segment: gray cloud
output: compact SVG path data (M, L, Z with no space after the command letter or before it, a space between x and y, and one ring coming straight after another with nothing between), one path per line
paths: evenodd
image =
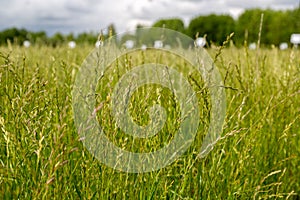
M243 1L231 0L227 0L227 5L230 7L250 8L254 8L258 7L265 8L270 8L280 6L282 6L282 9L286 9L288 7L290 8L298 5L298 1L296 0L266 0L262 2L261 0Z

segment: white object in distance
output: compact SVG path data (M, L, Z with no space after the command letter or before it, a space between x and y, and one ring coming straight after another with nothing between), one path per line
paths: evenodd
M256 43L250 43L249 48L251 50L255 50L256 48Z
M206 44L206 39L202 37L198 37L195 42L196 46L199 47L204 47Z
M134 46L134 41L132 40L127 40L125 43L125 47L128 49L132 49Z
M300 34L292 34L291 37L290 42L293 44L300 44Z
M68 47L72 49L74 49L76 46L76 42L75 41L71 41L68 43Z
M165 45L165 49L171 50L169 49L171 49L171 45L167 44Z
M23 42L23 46L26 48L29 48L31 45L30 41L26 40Z
M103 46L103 41L99 41L99 40L95 43L95 47L98 48L101 46Z
M143 44L141 47L142 50L146 50L147 49L147 45Z
M291 35L290 42L297 47L300 43L300 34L297 34L295 33Z
M161 40L157 40L155 41L154 42L154 48L162 48L163 46L163 42Z
M285 41L284 43L280 43L279 48L280 50L284 50L288 49L288 45Z

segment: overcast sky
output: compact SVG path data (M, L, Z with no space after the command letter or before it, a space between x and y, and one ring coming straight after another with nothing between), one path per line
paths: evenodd
M104 29L110 24L114 24L118 32L122 32L134 28L138 24L150 25L158 19L163 18L179 17L187 24L192 17L214 13L218 14L222 13L226 13L236 17L245 9L252 8L294 9L299 5L299 0L206 0L0 0L0 30L12 27L25 28L34 31L45 30L50 35L56 32L68 33L70 32L77 33L87 31L92 31L99 32L99 30Z

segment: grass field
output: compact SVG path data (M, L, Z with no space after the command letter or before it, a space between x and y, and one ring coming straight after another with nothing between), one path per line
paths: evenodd
M153 172L134 174L119 172L100 163L83 146L74 124L72 104L72 89L76 74L82 63L93 47L85 46L70 49L63 47L56 48L44 47L31 47L27 49L14 46L10 48L0 46L0 195L0 199L300 199L300 51L295 49L280 51L276 48L251 51L245 48L224 48L221 53L215 48L208 50L210 55L214 58L223 78L226 87L227 105L227 112L221 139L209 155L202 159L196 158L200 147L201 139L197 139L182 157L167 167ZM107 130L106 134L115 133L116 128L111 125L109 94L111 87L108 83L99 95L98 102L105 102L103 109L99 111L99 120ZM157 148L161 147L161 141L170 140L168 130L177 127L176 122L173 126L170 118L167 126L153 142L141 141L134 146L135 151L152 151L151 143ZM143 103L160 102L167 107L172 116L176 116L177 109L167 91L160 91L163 95L161 102L158 94L151 96ZM203 107L201 118L203 126L199 128L197 138L202 138L203 131L207 129L209 109L205 100L209 99L203 92L199 94L199 105ZM135 114L145 112L144 104L133 105L140 95L154 88L141 89L139 95L134 96L132 111L134 118L142 124L148 121L147 115ZM127 148L126 141L118 132L112 139L117 145ZM124 58L128 64L124 69L134 66L130 59ZM110 78L102 80L101 86L110 81ZM200 76L195 76L196 81L202 82ZM144 59L141 53L140 61Z

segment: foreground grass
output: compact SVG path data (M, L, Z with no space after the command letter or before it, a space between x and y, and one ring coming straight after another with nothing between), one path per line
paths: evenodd
M267 199L300 199L300 193L300 50L279 51L278 49L254 51L232 48L226 49L215 59L224 79L227 97L227 113L222 138L208 156L202 159L195 158L200 147L196 142L183 157L168 167L155 172L140 174L129 174L116 171L103 165L93 158L83 146L75 128L73 120L71 91L77 70L92 48L84 47L71 50L64 48L53 49L46 47L25 49L14 46L12 49L0 48L0 181L0 199L59 199L63 198L80 199L219 199ZM219 52L213 49L209 51L213 58ZM105 118L102 123L109 122L109 118ZM203 133L200 130L198 137Z

